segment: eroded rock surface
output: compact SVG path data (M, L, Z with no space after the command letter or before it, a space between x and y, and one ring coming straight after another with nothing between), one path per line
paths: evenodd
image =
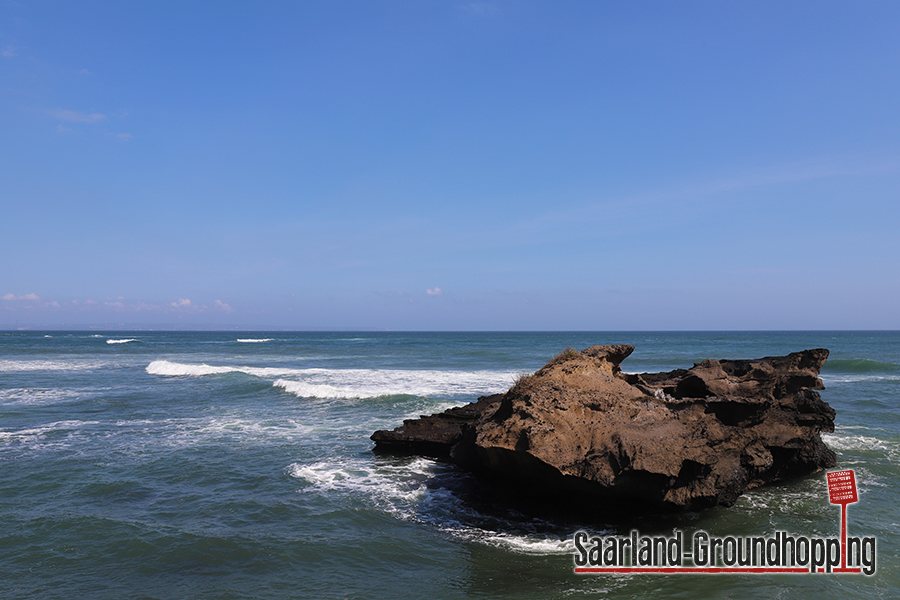
M521 378L507 393L484 397L474 403L410 421L392 431L377 431L371 436L378 450L446 457L467 469L537 490L562 493L583 499L687 510L734 503L743 492L761 485L812 473L835 465L835 454L822 443L820 431L833 431L835 411L814 391L825 388L817 375L829 352L819 349L753 360L706 360L690 368L655 374L623 374L619 365L634 349L633 345L595 346L579 352L568 349L532 375Z

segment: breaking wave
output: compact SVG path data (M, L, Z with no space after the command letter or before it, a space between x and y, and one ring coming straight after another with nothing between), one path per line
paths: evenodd
M150 363L146 368L147 373L155 375L198 377L231 373L240 373L273 381L272 385L296 396L306 398L370 398L393 395L432 396L474 396L502 392L510 387L517 374L513 371L467 371L372 369L327 369L317 368L301 369L237 366L216 366L204 364L189 364L158 360Z
M204 364L183 364L162 360L151 362L146 368L146 372L150 374L166 376L200 376L229 373L234 372L241 372L241 368L229 367L217 367Z

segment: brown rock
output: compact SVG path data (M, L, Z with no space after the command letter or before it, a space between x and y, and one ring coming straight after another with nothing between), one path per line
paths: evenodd
M733 504L744 491L769 483L815 472L835 465L835 455L821 442L820 431L833 431L834 410L813 390L824 389L818 373L829 352L819 349L754 360L706 360L689 369L655 374L623 374L619 365L634 349L633 345L595 346L580 352L567 350L531 376L523 377L505 394L480 398L478 402L419 419L405 421L401 428L373 433L376 449L446 457L467 469L536 489L560 492L577 499L687 509Z

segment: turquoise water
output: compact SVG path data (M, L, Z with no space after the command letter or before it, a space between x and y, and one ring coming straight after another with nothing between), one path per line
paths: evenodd
M0 332L0 598L596 598L791 598L900 597L898 566L900 522L900 332L556 333ZM622 522L606 518L601 505L591 521L540 517L494 506L478 494L471 478L448 465L426 459L376 456L368 436L375 430L396 427L403 419L436 412L510 387L520 373L534 371L563 348L629 342L637 349L621 366L630 373L687 367L704 358L752 358L818 347L832 350L823 372L823 398L837 410L836 431L823 437L838 456L838 467L855 469L861 500L848 508L850 535L878 536L877 575L574 575L571 537L575 531L663 533L703 529L714 535L771 535L778 530L819 537L838 535L840 508L828 503L824 474L746 494L734 507L677 515L647 515Z

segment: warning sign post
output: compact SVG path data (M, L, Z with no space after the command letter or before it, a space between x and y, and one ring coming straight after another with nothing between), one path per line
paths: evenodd
M858 502L858 496L855 479L855 474L853 470L844 470L826 473L829 495L829 500L831 504L841 504L841 570L846 569L847 547L846 516L846 510L847 504Z

